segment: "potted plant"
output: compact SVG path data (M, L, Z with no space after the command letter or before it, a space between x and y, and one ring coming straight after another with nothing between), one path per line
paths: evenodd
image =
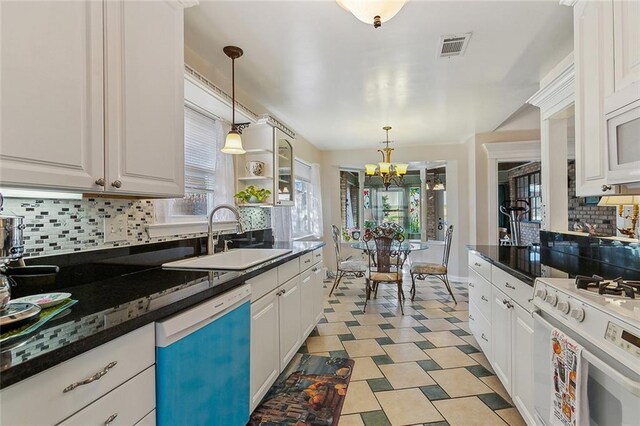
M264 203L271 194L271 190L264 188L259 188L253 185L249 185L246 189L235 194L234 196L240 204L251 203Z

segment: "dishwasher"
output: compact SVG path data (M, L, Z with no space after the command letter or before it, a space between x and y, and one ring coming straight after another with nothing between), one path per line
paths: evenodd
M250 381L250 302L251 290L249 285L243 285L208 301L156 323L156 360L157 422L158 426L171 425L223 425L227 426L246 425L249 419Z

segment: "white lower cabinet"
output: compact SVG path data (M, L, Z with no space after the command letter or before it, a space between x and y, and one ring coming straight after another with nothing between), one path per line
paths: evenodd
M286 263L247 281L252 287L251 321L251 380L250 389L251 412L259 404L279 375L291 360L316 325L322 314L323 301L322 276L322 264L318 262L310 267L300 262L300 258ZM304 259L312 259L309 255ZM318 261L314 255L313 261Z
M251 305L251 376L250 380L251 400L251 409L255 408L267 392L279 374L280 368L279 308L279 297L277 293L281 290L277 288Z
M279 320L280 336L280 369L283 370L301 345L301 322L302 318L301 311L301 293L300 278L299 276L292 279L280 287L281 291L279 299L279 310L280 316Z
M533 410L534 404L534 391L533 358L534 349L533 340L534 327L532 314L516 304L512 310L512 390L511 395L514 403L528 424L534 424Z
M533 414L534 410L533 391L533 329L532 306L529 301L532 297L533 287L522 282L494 265L487 271L486 265L478 260L478 254L469 253L469 328L502 384L511 397L516 407L528 425L535 425ZM491 283L484 278L491 277ZM488 304L485 299L490 299Z
M86 419L90 419L96 424L105 424L106 420L114 413L118 414L119 419L112 424L134 424L155 408L155 338L154 323L145 326L8 387L0 390L0 400L2 408L0 412L0 425L32 425L57 424L63 421L70 422L64 424L90 424ZM95 373L107 372L97 380L88 381ZM37 410L33 407L37 401ZM129 404L135 403L136 407Z
M509 298L493 286L492 293L491 326L492 348L492 356L490 360L496 374L501 381L507 392L511 393L511 380L512 366L511 357L512 335L511 303Z
M301 294L301 334L303 338L308 335L312 331L316 324L316 314L315 309L317 292L315 291L316 283L314 271L311 269L304 272L301 276L300 286Z
M324 292L324 272L323 267L321 262L312 269L313 273L314 306L313 310L315 314L314 327L323 316Z
M123 384L64 421L59 426L122 425L132 425L144 418L155 406L155 367L153 366Z
M136 422L135 426L155 426L156 424L156 410L154 409L149 413L141 420L137 423Z

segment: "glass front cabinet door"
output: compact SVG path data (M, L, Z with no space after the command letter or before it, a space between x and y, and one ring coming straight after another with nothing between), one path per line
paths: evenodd
M289 137L277 128L275 129L274 154L275 159L274 164L274 173L276 194L274 194L275 205L280 206L290 206L294 205L294 199L293 148Z

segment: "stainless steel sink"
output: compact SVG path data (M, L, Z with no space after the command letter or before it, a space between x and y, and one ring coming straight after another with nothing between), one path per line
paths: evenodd
M166 269L189 270L244 270L275 258L291 253L292 250L282 249L268 249L252 248L250 249L236 249L211 255L202 256L194 258L162 264L162 267Z

